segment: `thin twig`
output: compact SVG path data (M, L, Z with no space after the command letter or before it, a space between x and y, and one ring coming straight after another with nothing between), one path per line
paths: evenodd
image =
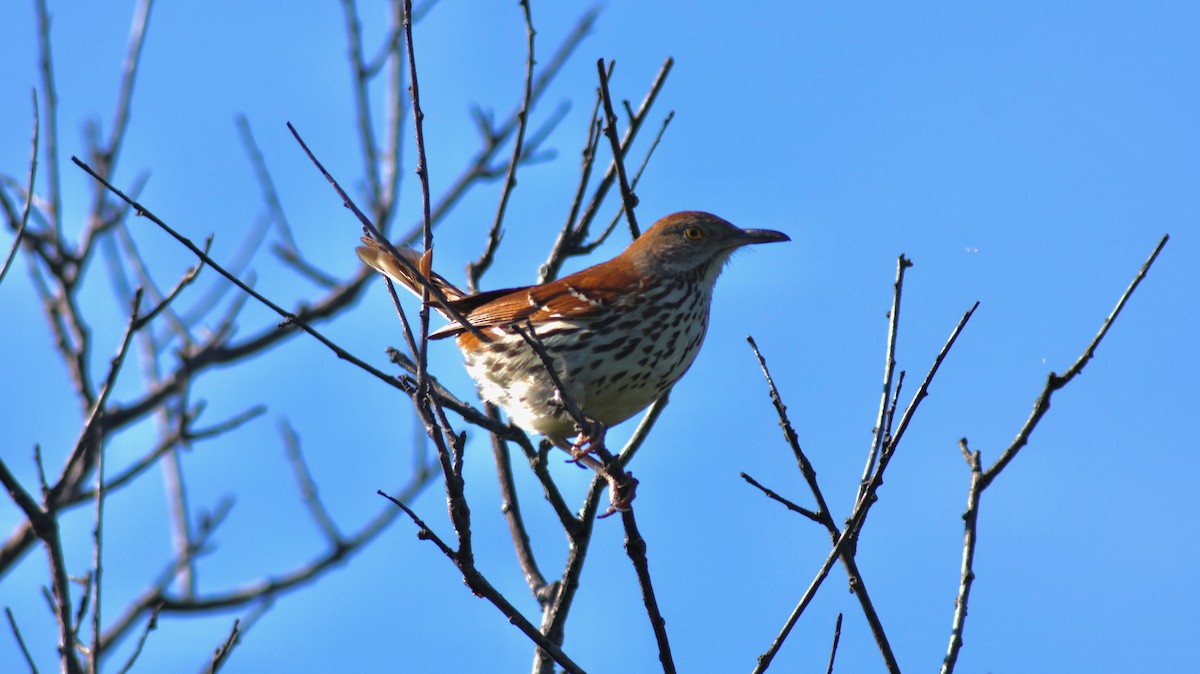
M605 67L604 59L600 59L597 63L600 85L600 92L605 114L604 134L609 139L611 147L624 209L633 240L640 236L640 229L637 222L634 210L638 203L637 196L631 191L624 164L624 149L618 138L616 130L617 117L614 113L609 88L608 73Z
M636 190L641 178L661 140L674 116L674 111L670 111L666 117L633 177L630 186L630 190ZM603 243L615 228L624 210L623 206L617 212L603 231L594 241L579 245L580 254L589 254Z
M235 120L242 143L255 174L272 221L276 226L283 241L284 250L299 258L298 247L262 152L258 146L249 122L245 115L239 114Z
M93 553L92 586L92 637L88 655L90 674L99 674L101 657L101 602L103 567L103 545L104 500L107 492L104 486L105 474L105 456L103 442L97 442L95 468L96 485L94 503ZM135 304L134 313L138 310Z
M498 608L510 622L548 654L568 672L580 673L584 671L566 655L557 644L552 642L535 627L499 592L494 588L478 570L447 544L414 512L403 501L393 498L380 490L379 495L389 500L400 510L407 514L418 528L418 538L430 541L461 570L464 577L464 581L476 595L486 599Z
M963 558L961 563L959 588L956 598L949 645L941 669L942 674L951 674L956 664L958 655L964 643L963 638L970 594L975 577L973 566L978 533L977 529L980 500L984 488L981 481L983 475L981 454L977 451L972 453L968 448L967 439L962 437L959 443L960 448L968 459L971 472L971 482L969 490L967 507L963 515L964 528Z
M228 635L224 641L215 651L211 661L211 665L208 671L211 674L216 674L225 663L232 650L237 644L240 636L239 627L240 620L236 618Z
M491 170L491 162L518 125L517 114L515 111L485 138L484 146L469 163L467 167L444 193L432 210L432 219L434 223L440 222L443 217L462 197L475 181L485 178L499 178L503 173ZM599 10L594 8L585 12L534 81L532 99L534 107L544 93L552 80L558 75L570 56L595 24ZM408 245L423 233L424 223L420 221L408 231L393 240ZM528 142L527 147L533 148Z
M610 166L596 188L590 201L574 224L568 224L560 234L546 263L544 263L539 274L539 282L543 283L557 277L565 260L578 252L578 248L588 237L588 230L616 177L617 168L614 161ZM620 144L622 159L630 147L665 83L674 62L672 58L667 58L657 74L639 108L631 119Z
M10 607L5 607L5 612L9 622L10 627L29 668L32 674L38 674L38 670L28 649L24 641L12 611Z
M537 563L522 513L515 482L510 453L506 439L499 434L490 433L494 460L497 467L501 496L501 510L508 525L519 563L528 586L540 605L545 606L549 599L545 592L547 582ZM494 404L488 402L485 406L487 415L499 423L498 410Z
M380 204L381 188L379 172L378 149L376 145L374 126L371 117L371 108L369 96L369 74L364 62L361 25L354 0L343 0L342 3L349 50L348 59L350 65L358 127L358 136L361 140L363 155L363 174L368 184L367 202L373 204Z
M338 358L349 361L386 382L390 382L390 376L374 368L336 344L312 327L298 315L284 309L256 291L232 274L206 254L191 241L177 232L142 205L129 197L102 178L85 163L74 157L73 161L106 188L133 207L139 216L145 217L157 225L186 247L204 263L235 285L247 295L253 298L285 319L280 328L295 326L312 336L332 351ZM238 352L226 353L227 357L236 356ZM248 344L243 348L252 349L257 347Z
M918 403L925 397L930 381L976 307L972 307L962 319L936 358L926 378L906 412L896 436L889 438L883 449L866 492L859 498L854 511L845 528L839 531L830 514L815 478L815 471L801 450L781 399L763 359L752 339L750 341L770 386L773 401L780 416L780 423L819 505L817 519L826 526L834 543L834 550L846 569L851 588L858 599L889 672L898 672L899 668L882 623L874 606L854 556L855 544L868 511L875 501L875 494L882 481L882 475ZM767 652L760 656L759 671L765 670L828 573L829 567L823 566Z
M1129 285L1105 320L1100 330L1074 364L1062 376L1051 372L1048 376L1045 387L1035 403L1033 411L1011 444L985 473L982 479L984 489L993 480L1027 443L1030 435L1050 406L1050 400L1054 392L1062 388L1081 372L1094 355L1096 348L1104 337L1134 291L1142 281L1169 239L1169 235L1164 235Z
M161 605L152 611L145 628L140 635L134 650L118 674L126 674L130 671L142 652L150 633L157 629L157 620Z
M966 438L959 439L959 447L971 470L971 483L969 488L967 509L964 513L964 544L959 586L949 643L941 670L942 674L952 674L962 647L970 593L975 578L974 559L978 536L978 519L982 494L1028 442L1034 430L1049 409L1051 397L1075 378L1093 357L1100 343L1169 240L1169 235L1164 235L1123 293L1095 336L1072 366L1062 376L1051 372L1035 403L1033 411L1011 443L993 465L984 472L980 451L970 451Z
M482 341L490 341L489 337L468 321L447 299L442 291L409 262L405 256L399 254L393 244L384 237L380 231L361 210L349 196L338 182L325 168L312 152L294 127L289 122L287 126L302 149L342 199L345 206L352 211L371 237L383 245L422 287L422 311L428 312L424 308L429 304L429 294L436 300L439 307L446 315Z
M905 270L914 264L902 253L897 260L896 274L894 283L893 301L889 314L889 328L885 353L885 364L881 398L870 449L855 500L856 502L861 499L869 481L879 452L881 450L888 427L886 422L888 418L889 399L892 395L892 380L896 364L895 355L899 325L902 292Z
M3 264L0 268L0 282L1 284L20 246L32 208L33 197L35 192L35 183L38 161L38 151L40 135L40 119L36 89L32 91L33 111L33 129L32 133L30 166L25 200L19 225L15 234L12 246Z
M111 175L115 167L117 154L123 144L123 139L128 126L134 86L139 67L153 0L141 0L136 7L132 24L130 30L128 46L122 66L121 84L118 89L117 106L113 119L110 137L102 151L105 168L105 175Z
M835 623L835 627L826 674L832 674L840 636L843 618L843 614L839 612Z
M279 426L279 431L282 437L284 446L304 503L314 521L331 546L339 547L345 544L343 538L328 510L321 501L317 491L317 487L301 451L299 439L294 429L288 422L282 421Z
M345 545L327 550L312 560L295 569L252 582L242 587L206 596L178 597L167 591L166 585L182 562L181 558L174 561L159 581L155 583L134 602L124 612L104 634L101 647L107 650L134 627L142 614L157 607L164 613L195 613L234 608L261 601L266 596L274 597L307 585L326 571L343 564L352 556L364 549L394 522L400 511L390 505L383 508L354 533L345 538ZM397 492L397 499L411 500L427 487L435 473L432 465L416 472ZM216 514L208 517L211 525L202 528L194 544L197 549L206 544L207 538L223 518L231 502L223 502Z
M509 199L516 185L516 171L522 157L524 142L532 96L532 84L534 69L534 40L536 32L533 26L529 0L520 0L526 26L527 44L526 68L524 89L521 107L517 115L518 123L512 154L505 178L497 211L487 237L487 244L479 259L467 264L468 290L473 293L478 292L478 284L480 279L490 266L502 235L501 228Z
M851 528L847 527L829 552L814 578L785 622L784 626L776 636L768 650L758 657L754 670L755 674L760 674L767 670L800 616L807 607L845 547L849 545Z
M50 224L53 241L58 253L62 253L64 247L62 226L61 185L58 155L57 115L58 97L56 90L50 36L50 18L46 0L37 0L36 5L40 61L44 102L46 106L46 124L47 198L46 218Z
M766 487L749 475L743 472L739 474L745 481L761 491L769 498L783 505L788 509L818 523L822 522L820 515L813 511L798 505L780 495L776 492Z

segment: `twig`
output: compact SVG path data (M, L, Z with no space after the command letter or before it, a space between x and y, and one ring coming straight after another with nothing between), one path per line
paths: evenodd
M624 166L624 150L621 143L618 139L616 129L617 118L613 110L607 74L603 58L597 62L600 85L600 92L605 114L604 134L609 139L611 147L624 209L633 240L640 236L640 229L637 222L634 210L638 203L638 199L631 190ZM633 120L631 115L631 124Z
M796 433L787 414L787 409L771 375L765 360L752 336L747 336L747 340L751 347L767 381L770 398L779 418L779 423L785 439L792 451L802 475L813 494L817 504L816 519L834 536L839 536L840 532L830 513L827 502L817 481L815 469L801 447Z
M38 670L24 641L11 608L6 607L5 612L9 622L11 629L29 668L32 674L38 674Z
M487 177L499 177L489 168L493 158L516 128L518 123L516 111L485 138L484 146L448 189L432 210L432 219L436 224L457 203L475 181ZM583 14L573 29L534 81L532 99L534 106L575 49L592 29L598 16L598 9L593 8ZM424 223L420 222L395 240L404 244L410 243L423 233Z
M655 637L664 674L672 674L676 671L665 626L665 620L662 615L654 592L646 554L646 543L637 526L633 510L627 509L621 512L626 535L625 548L635 570L642 593L642 597Z
M47 196L46 218L50 224L54 245L58 253L62 253L64 244L61 217L61 185L58 155L57 113L58 99L55 84L50 36L50 18L46 0L37 0L36 6L42 87L45 94L46 118Z
M787 441L793 451L802 474L809 486L818 505L818 511L814 513L815 519L827 529L834 544L834 550L810 585L776 637L769 650L759 657L756 671L765 671L828 573L835 558L840 558L850 580L851 587L859 601L889 670L893 672L899 671L881 622L874 607L853 555L855 537L848 535L852 528L839 530L833 519L816 478L815 470L799 444L797 436L787 414L786 407L770 373L765 360L752 337L747 337L768 383L769 391Z
M99 674L101 657L101 603L103 567L103 532L104 500L107 492L104 486L105 472L105 460L103 443L97 441L95 465L95 473L96 485L94 501L95 520L93 531L92 607L92 631L91 646L88 654L90 674ZM135 303L133 314L138 311ZM86 605L81 601L81 607Z
M537 563L526 526L521 512L520 501L517 493L511 459L506 439L499 434L490 433L494 460L497 467L501 496L501 509L509 528L519 563L526 581L533 595L544 608L550 599L545 591L548 584ZM488 402L485 406L487 415L499 423L498 410L494 404Z
M642 161L634 175L630 185L630 190L636 190L641 178L661 140L674 116L674 111L669 112L646 153ZM603 243L615 228L624 210L623 206L613 217L603 231L593 242L580 244L579 249L580 254L589 254Z
M510 160L495 217L487 237L487 244L479 259L467 264L468 290L473 293L478 292L478 282L490 266L501 238L501 226L509 199L516 184L516 171L522 155L532 96L532 84L534 68L534 40L536 32L533 26L529 0L520 0L526 26L527 44L526 68L524 89L521 107L517 115L518 121L512 156Z
M20 246L28 221L32 206L38 162L38 151L40 135L40 119L36 89L32 91L33 113L33 129L32 133L30 167L25 200L19 225L15 234L12 246L3 263L0 267L0 282L1 284Z
M1051 372L1048 376L1044 389L1035 403L1033 411L1013 441L992 466L987 469L982 479L985 489L1027 443L1028 439L1034 428L1050 407L1050 400L1054 392L1062 388L1081 372L1094 355L1095 350L1104 337L1134 291L1145 277L1148 271L1168 241L1170 236L1165 234L1142 266L1105 320L1100 330L1074 364L1062 376Z
M843 614L839 612L835 623L835 627L826 674L832 674L837 650L838 646L843 618Z
M465 330L485 342L491 339L473 325L448 301L443 292L410 263L407 258L399 254L393 244L384 237L380 231L359 208L333 176L325 168L312 152L294 127L289 122L287 126L302 149L342 199L345 206L352 211L368 233L394 256L422 286L422 307L427 306L429 298L424 293L431 295L437 302L439 307L453 320L463 326Z
M1035 403L1033 411L1018 432L1016 437L991 467L983 471L981 453L977 450L972 452L965 437L959 440L959 448L971 469L971 479L966 510L963 515L964 525L964 544L959 586L949 643L941 670L942 674L952 674L962 647L970 593L975 577L973 567L978 535L978 519L982 494L1028 442L1035 428L1050 408L1050 401L1055 391L1063 388L1077 376L1094 356L1096 350L1123 308L1146 275L1169 239L1169 235L1164 235L1118 300L1116 305L1106 318L1099 331L1072 366L1062 376L1051 372Z
M885 364L881 398L871 445L866 463L855 500L856 502L861 499L869 481L879 452L889 429L887 425L889 404L889 399L892 394L892 382L894 370L896 365L895 354L899 324L902 288L905 270L914 264L902 253L898 258L894 284L893 301L889 314L889 327L885 357Z
M594 168L601 131L601 124L597 117L601 103L598 91L588 122L588 130L581 156L581 173L568 214L551 252L551 258L539 270L539 283L545 283L554 280L559 270L548 265L558 256L565 256L568 250L579 245L579 241L586 232L590 223L581 223L583 234L578 231L576 224L591 177ZM616 217L619 221L620 211Z
M597 186L590 201L576 221L565 226L554 246L546 263L544 263L539 274L539 284L557 277L565 260L577 252L578 246L587 239L589 227L616 178L616 165L614 161ZM622 157L627 152L663 87L674 62L672 58L667 58L664 63L628 126L620 144Z
M738 474L747 482L761 491L769 498L778 502L783 505L788 509L801 515L817 523L822 523L820 515L813 511L798 505L780 495L776 492L764 486L748 474L742 472Z
M77 165L112 192L135 209L137 214L153 222L186 247L203 262L235 285L247 295L253 298L285 319L281 327L295 326L312 336L332 351L338 358L349 361L386 382L391 380L390 376L374 368L336 344L314 329L300 316L284 309L250 287L211 258L191 241L177 232L142 205L129 197L102 178L85 163L77 158L71 157ZM239 356L239 351L228 351L224 355L227 359ZM252 342L242 348L248 351L260 347ZM151 403L155 398L149 397L145 403Z
M175 560L162 579L131 604L103 635L102 648L107 649L135 626L140 615L157 607L165 613L193 613L229 609L261 601L264 596L276 596L302 587L310 583L321 574L343 563L375 539L394 522L400 511L389 506L382 509L356 532L346 537L344 546L329 549L314 559L295 569L268 577L222 593L199 597L178 597L168 592L165 586L182 560ZM411 477L406 485L397 490L398 498L404 500L412 499L427 486L435 473L432 466L427 466ZM201 530L199 539L193 542L197 549L206 543L206 537L223 517L226 510L221 510L210 518L214 524Z
M124 61L122 65L122 75L117 98L117 107L114 113L110 138L101 151L105 175L111 175L115 167L117 154L123 144L123 140L128 124L133 92L153 0L140 0L136 8L130 30L129 41Z
M928 388L941 364L979 305L976 301L973 306L964 314L939 352L921 384L906 408L894 435L887 440L880 454L879 461L871 480L856 504L854 521L856 531L862 526L871 503L875 500L878 489L883 484L883 474L920 403L928 394Z
M500 593L495 589L477 569L457 551L453 549L427 526L425 522L402 501L381 491L377 493L389 500L400 510L407 514L418 528L418 538L432 542L449 559L458 567L463 574L465 582L476 595L486 599L494 605L523 633L549 655L568 672L580 673L584 671L566 655L557 644L552 642L535 627Z
M854 556L856 540L868 511L875 501L875 494L882 481L883 473L916 406L925 395L930 381L974 310L974 306L962 319L936 358L930 371L906 413L896 436L889 438L883 449L867 490L859 500L845 528L839 531L830 514L824 498L816 482L815 471L800 448L783 404L762 356L751 338L750 342L763 369L786 437L796 456L802 472L810 486L818 503L817 519L827 528L834 543L834 551L846 569L852 590L858 599L889 672L898 672L899 668L882 623L874 606ZM827 575L833 558L831 557L818 573L770 647L759 659L759 671L765 671L800 616Z
M816 575L787 619L784 626L776 636L768 650L758 657L754 670L755 674L759 674L766 671L797 621L812 599L834 564L851 540L850 533L851 527L847 526L843 531L819 569Z
M977 541L977 528L980 500L983 490L981 479L983 474L981 454L977 451L972 453L968 448L966 438L960 438L959 445L970 466L971 476L967 507L963 515L964 529L963 560L961 564L959 589L956 598L949 646L940 671L944 674L950 674L954 670L958 655L964 643L963 638L970 593L975 577L973 569L974 558Z
M76 656L76 641L72 628L70 587L55 513L45 510L27 493L9 470L5 462L0 458L0 480L14 502L24 513L34 534L43 542L49 557L49 568L54 595L47 595L50 607L58 622L59 636L60 669L67 674L82 674L83 670Z
M244 147L258 182L271 219L276 226L283 241L284 251L299 259L299 249L294 237L289 223L262 153L256 141L248 119L240 113L235 121Z
M229 634L225 640L215 651L208 671L212 674L216 674L225 663L234 646L239 642L240 635L239 628L240 619L235 619Z
M311 516L331 546L339 547L345 544L342 536L328 511L320 500L315 482L301 452L299 439L291 425L283 420L278 426L288 458L301 493L302 499Z
M157 622L158 616L161 606L154 608L147 623L138 640L134 651L121 669L117 674L126 674L130 671L140 655L151 632L157 629Z
M370 114L371 108L369 96L369 72L364 63L361 26L354 0L343 0L342 3L345 20L350 63L358 125L358 135L361 140L363 152L363 174L368 183L367 202L374 204L381 203L381 187L379 171L378 149L376 145L374 128ZM406 5L406 11L412 8Z
M402 22L409 72L409 96L412 108L414 134L417 156L416 172L421 193L423 233L423 248L429 255L433 247L431 206L429 182L429 169L424 136L424 114L421 108L415 49L413 41L411 12L412 8L411 0L402 0L403 13ZM429 310L430 284L422 284L421 307L419 312L421 348L415 353L417 364L417 380L418 394L423 398L428 395L428 377L427 347L429 327Z

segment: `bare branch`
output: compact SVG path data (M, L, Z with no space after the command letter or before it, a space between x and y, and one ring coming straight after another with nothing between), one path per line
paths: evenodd
M990 484L1026 444L1034 429L1048 410L1053 393L1062 388L1081 372L1094 355L1095 351L1134 291L1143 280L1169 239L1169 235L1164 235L1129 285L1105 320L1100 330L1074 364L1062 376L1051 372L1048 376L1044 389L1035 403L1033 411L1013 441L992 466L987 469L982 479L984 489Z
M899 324L902 288L905 270L914 265L910 259L902 254L898 258L894 284L893 301L889 314L889 328L887 342L883 383L880 404L875 425L871 446L856 497L856 502L861 499L869 481L879 452L882 448L885 436L891 433L888 420L889 399L892 395L892 382L894 370L896 365L895 354Z
M157 629L157 622L158 616L161 606L158 606L152 611L145 628L140 635L134 651L121 669L117 674L127 674L136 662L140 655L151 632Z
M40 117L38 107L36 88L32 93L33 109L33 129L31 143L31 155L25 202L12 245L0 269L0 284L2 282L20 245L27 226L32 205L35 188L36 171L38 163L38 151L40 135Z
M299 486L304 503L314 521L332 547L339 547L344 545L343 537L339 531L330 514L318 496L316 485L301 452L299 439L291 425L283 420L278 427L296 480Z
M626 535L625 540L625 549L634 567L642 594L643 603L646 608L655 637L664 674L672 674L676 671L665 626L665 620L662 615L653 589L646 552L647 545L638 528L632 507L621 512Z
M114 114L109 140L100 151L99 161L103 167L102 174L107 176L112 175L128 124L133 92L153 0L138 0L130 30L128 46L122 68L121 82L118 90L116 110ZM99 198L93 212L99 212L100 202Z
M742 471L739 475L747 482L764 493L765 496L782 504L788 509L801 515L817 523L822 523L820 515L813 511L798 505L780 495L776 492L764 486L752 477Z
M637 222L634 210L638 203L638 199L631 190L624 166L624 150L621 143L618 139L616 129L617 118L613 110L608 80L608 75L602 58L596 63L600 81L600 93L605 113L605 123L603 129L605 136L609 139L613 154L613 161L615 166L625 214L630 227L632 239L640 237L640 229ZM635 120L631 115L631 123Z
M299 249L262 153L257 144L248 119L243 115L238 115L235 121L242 143L255 174L272 221L276 226L283 241L283 250L295 257L299 256ZM287 255L280 255L286 260Z
M964 543L959 587L949 643L941 670L942 674L952 674L964 642L963 638L970 594L975 577L973 569L975 552L978 538L978 519L982 494L1027 443L1033 431L1049 409L1052 394L1072 381L1093 357L1098 346L1129 299L1146 275L1169 239L1169 235L1164 235L1121 296L1096 335L1073 365L1061 376L1051 372L1043 389L1038 397L1031 415L1020 429L1015 439L990 468L983 470L981 452L969 450L966 437L959 440L959 447L971 470L971 479L966 510L963 515L964 525Z
M55 83L50 36L50 18L46 0L37 0L36 5L41 75L46 109L45 124L47 176L47 201L46 216L57 252L62 253L63 243L61 192L61 183L58 156L57 110L58 98ZM31 192L34 186L30 185Z
M543 265L539 274L539 284L557 277L565 260L570 256L576 254L578 248L588 237L589 228L609 190L616 178L617 168L613 162L595 190L593 196L575 223L568 223L560 233L547 261ZM664 63L631 121L620 143L622 159L630 147L662 88L673 65L673 59L668 58Z
M418 538L431 541L458 567L463 574L465 582L476 595L486 599L498 608L511 623L549 655L568 672L583 674L583 670L568 657L557 644L552 642L535 627L499 592L495 589L477 569L457 551L454 550L432 531L421 518L401 501L381 492L377 492L407 514L418 528Z
M842 613L839 612L836 620L834 634L831 646L829 660L826 672L826 674L832 674L838 645L840 639L840 635L843 617Z
M240 620L235 619L229 634L225 640L215 651L208 671L212 674L216 674L225 663L232 650L237 644L240 638L239 625Z
M516 184L516 171L522 157L525 135L532 96L532 84L534 69L534 40L536 33L532 23L531 12L529 0L520 0L526 26L527 48L526 69L524 91L520 110L517 114L518 124L512 153L496 214L487 237L487 244L479 259L467 264L468 290L473 293L478 291L478 281L490 266L501 238L501 226L509 199Z
M5 612L14 636L29 668L32 674L38 674L38 670L26 645L20 631L11 608L6 607Z

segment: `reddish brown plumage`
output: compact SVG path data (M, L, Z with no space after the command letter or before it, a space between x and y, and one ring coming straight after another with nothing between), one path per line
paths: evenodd
M443 292L450 304L487 338L482 340L455 322L430 337L455 336L484 398L502 407L517 425L544 435L563 448L575 428L541 360L512 326L532 324L567 391L586 415L606 425L618 423L637 413L667 391L687 370L698 351L706 330L712 289L719 272L733 250L743 245L788 240L785 234L768 230L742 230L715 216L699 212L681 212L661 219L615 258L547 284L469 295L422 266L423 258L413 251L399 251ZM422 285L379 244L364 238L366 246L358 248L360 259L420 295Z

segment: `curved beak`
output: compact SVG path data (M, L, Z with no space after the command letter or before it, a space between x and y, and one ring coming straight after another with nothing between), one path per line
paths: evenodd
M743 229L738 237L737 245L744 245L766 243L791 241L790 237L784 233L778 231L765 229Z

